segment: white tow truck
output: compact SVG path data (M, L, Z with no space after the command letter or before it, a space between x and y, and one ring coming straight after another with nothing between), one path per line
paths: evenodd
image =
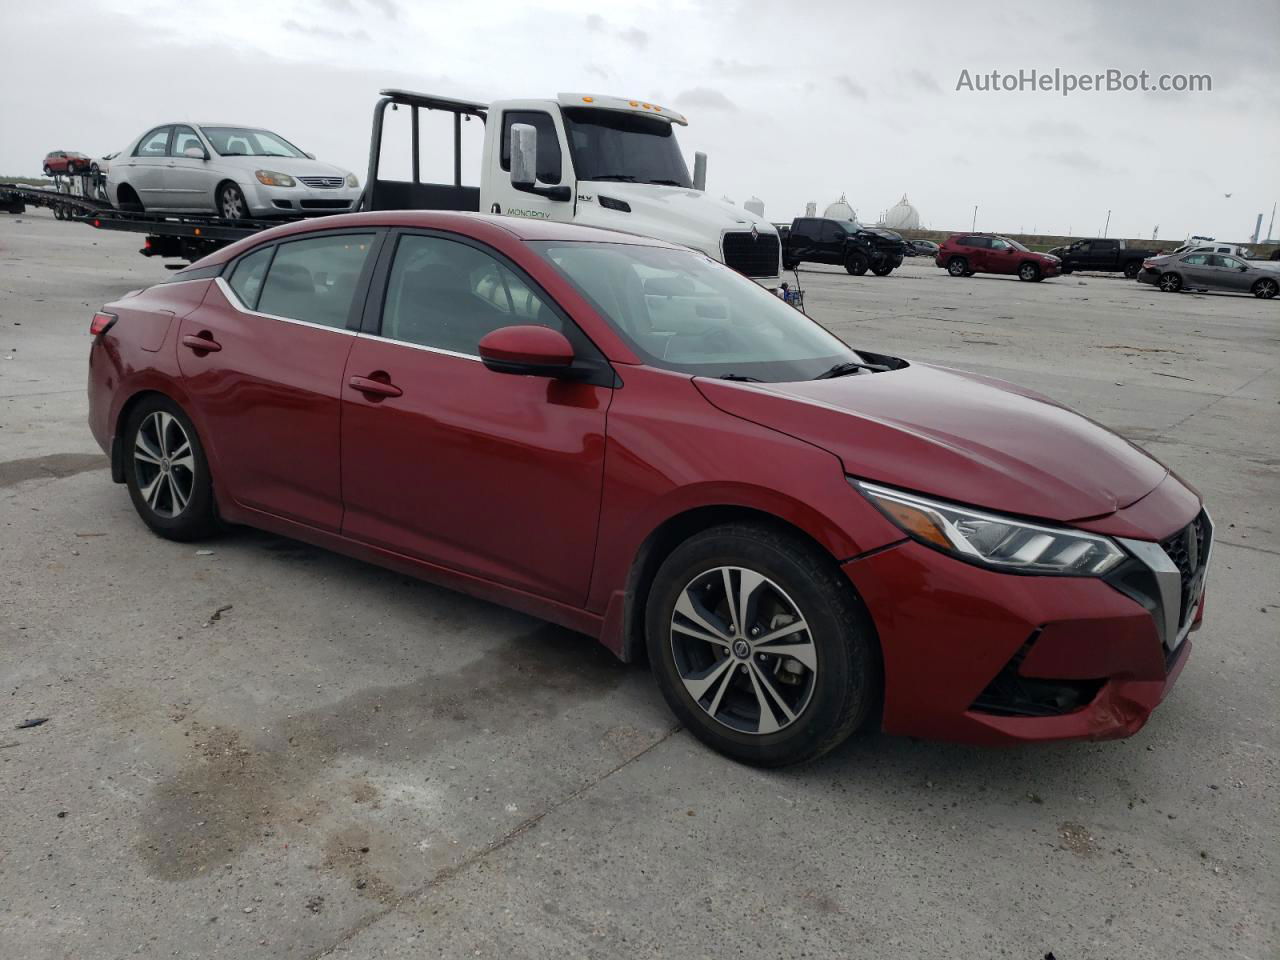
M782 263L780 237L771 222L705 194L706 156L697 153L692 176L675 139L675 127L688 125L682 114L645 101L590 94L560 94L554 99L509 100L485 104L399 90L384 90L374 112L368 173L362 207L371 210L406 209L466 210L584 224L657 238L694 248L772 289L781 286ZM420 111L441 111L453 114L453 184L423 183L420 174ZM380 173L386 110L409 107L412 162L409 180L384 178ZM476 118L485 124L479 187L463 185L461 124Z

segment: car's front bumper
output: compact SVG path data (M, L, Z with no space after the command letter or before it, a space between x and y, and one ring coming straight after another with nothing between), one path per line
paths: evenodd
M336 188L321 188L306 186L299 181L294 187L272 187L255 181L245 187L245 199L252 217L291 216L310 216L349 212L353 211L361 193L359 188L343 186Z
M878 632L884 663L883 729L890 733L986 744L1065 739L1113 739L1137 733L1176 681L1192 647L1187 635L1198 628L1203 614L1203 569L1194 584L1195 593L1175 634L1166 640L1164 610L1157 586L1125 592L1103 579L1012 575L969 564L918 543L910 541L844 564L844 571L867 605ZM1172 530L1188 507L1187 498L1158 492L1176 512ZM1117 533L1127 532L1123 518L1114 526ZM1170 531L1156 530L1152 540Z

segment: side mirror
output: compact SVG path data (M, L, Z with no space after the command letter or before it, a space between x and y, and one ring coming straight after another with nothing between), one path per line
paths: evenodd
M707 154L703 152L696 152L694 165L693 182L694 189L700 191L705 191L706 187Z
M193 146L186 148L183 152L183 156L193 159L207 160L208 156L204 149L200 147Z
M536 183L537 132L533 125L518 123L511 126L509 151L510 159L510 179L513 187L519 190L532 190Z
M1247 265L1242 265L1237 268L1241 272L1247 272L1249 268Z
M574 360L573 346L561 332L545 327L533 325L507 326L491 332L481 339L478 349L482 361L487 368L498 373L539 376L556 378L566 375Z

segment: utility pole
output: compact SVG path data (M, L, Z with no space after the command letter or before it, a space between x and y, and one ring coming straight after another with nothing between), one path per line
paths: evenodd
M1268 243L1272 242L1273 230L1275 222L1276 208L1276 203L1273 201L1273 209L1267 233L1267 241Z
M971 232L976 231L976 218L978 207L977 205L974 205L973 220L971 226Z
M1107 212L1106 223L1103 229L1102 237L1106 239L1109 228L1109 222L1112 210L1111 212L1110 208Z

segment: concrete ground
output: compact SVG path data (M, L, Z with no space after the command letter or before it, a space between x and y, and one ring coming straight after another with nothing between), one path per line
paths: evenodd
M161 263L136 256L137 240L34 214L0 217L0 956L17 960L76 957L750 957L1275 958L1280 884L1277 743L1280 613L1280 362L1280 303L1235 296L1167 295L1114 277L1072 277L1032 285L1005 278L952 279L922 260L883 278L804 272L811 313L858 346L992 374L1039 388L1144 445L1203 492L1218 528L1206 623L1180 682L1144 730L1128 741L994 751L868 735L809 767L764 773L719 758L676 727L643 667L624 667L586 639L523 616L284 539L239 529L207 544L175 545L147 533L87 432L84 387L89 315L101 302L165 276Z

